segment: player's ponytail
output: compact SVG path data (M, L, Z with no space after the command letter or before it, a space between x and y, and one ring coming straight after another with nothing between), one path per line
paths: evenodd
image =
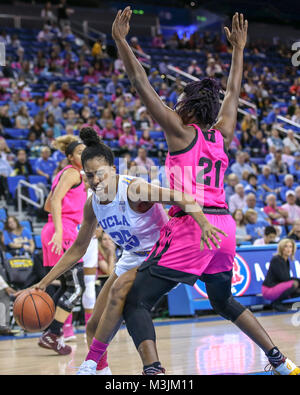
M82 162L82 166L84 167L84 165L87 160L95 158L95 157L104 158L109 166L114 166L114 155L112 151L108 146L103 143L95 130L91 127L83 127L80 132L80 138L86 146L82 154L81 158Z
M204 78L204 80L192 82L186 85L184 89L184 95L182 99L176 103L175 110L182 119L196 118L199 123L204 126L212 126L216 120L220 107L220 92L220 86L218 82L211 78Z

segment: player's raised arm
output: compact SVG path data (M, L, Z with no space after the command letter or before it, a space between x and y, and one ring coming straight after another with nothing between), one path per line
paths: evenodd
M228 40L231 44L233 48L232 58L232 62L225 95L221 108L219 112L218 119L213 128L220 130L228 147L233 139L236 125L238 105L243 73L243 59L244 49L247 39L248 21L244 19L243 14L235 13L232 20L232 32L225 26L225 32Z
M211 250L212 248L210 242L214 244L215 247L219 248L219 244L221 241L217 233L220 233L227 236L223 231L211 225L205 216L199 204L195 201L193 197L188 194L178 191L160 187L146 182L142 180L137 179L130 183L128 190L128 198L132 201L137 203L140 202L149 202L149 205L156 203L161 203L169 205L176 204L185 212L193 217L202 230L200 248L202 250L204 246L204 242Z
M35 287L40 289L45 290L49 284L50 284L77 263L82 257L85 253L95 232L97 224L97 220L93 212L91 197L87 200L84 209L84 215L83 222L81 226L77 237L75 241L69 249L65 253L56 265L52 269Z
M129 24L132 12L129 6L122 11L118 12L112 27L112 36L116 43L120 58L123 60L129 80L136 90L151 116L161 125L166 134L168 144L172 146L172 139L183 139L186 132L184 129L182 120L177 113L166 106L152 87L149 81L146 73L143 67L138 60L127 42L126 37L130 28Z

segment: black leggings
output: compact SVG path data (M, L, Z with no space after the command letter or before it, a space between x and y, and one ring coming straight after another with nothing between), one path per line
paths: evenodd
M151 315L151 310L163 295L167 293L179 283L175 281L165 278L158 277L151 274L149 268L138 272L134 283L127 297L123 313L128 332L132 338L137 349L141 343L146 340L156 341L156 337ZM234 322L245 309L245 308L232 297L231 286L232 271L213 274L204 274L199 278L205 282L207 292L211 305L216 312L225 318Z

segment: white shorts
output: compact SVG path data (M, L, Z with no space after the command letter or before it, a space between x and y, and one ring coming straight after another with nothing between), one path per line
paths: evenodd
M84 256L83 257L83 264L84 268L93 268L98 266L98 239L94 238L93 238L90 243L88 248Z
M147 258L148 254L146 253L138 253L136 254L131 252L131 253L127 251L123 251L123 252L115 267L115 274L119 277L126 272L136 267L139 267L144 261Z

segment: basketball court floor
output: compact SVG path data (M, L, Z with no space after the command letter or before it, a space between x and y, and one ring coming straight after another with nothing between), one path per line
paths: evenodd
M232 374L266 374L263 369L267 364L267 360L263 352L250 340L231 323L216 316L209 316L205 317L155 322L158 342L158 350L162 364L166 369L166 373L170 375L209 375ZM72 355L60 356L53 352L37 347L38 333L33 333L11 337L0 337L0 375L75 375L78 368L86 356L87 348L84 332L84 328L77 330L77 339L69 343L73 349ZM263 312L254 314L268 332L276 345L293 361L298 365L300 364L300 319L297 323L297 313L284 313ZM126 329L122 327L110 346L108 356L109 365L114 375L141 375L142 367L138 355Z

